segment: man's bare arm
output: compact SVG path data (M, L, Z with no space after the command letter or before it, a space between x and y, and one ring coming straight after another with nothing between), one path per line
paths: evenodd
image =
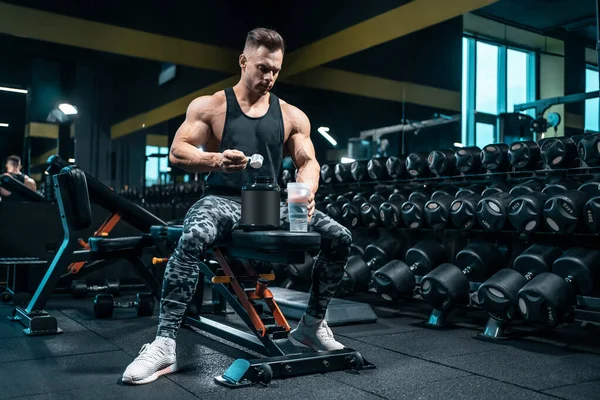
M318 191L320 175L320 166L316 158L314 146L310 137L310 132L311 128L309 119L302 111L292 106L288 106L292 123L292 131L287 143L287 147L291 157L298 170L296 182L304 182L310 185L312 196Z
M24 180L24 185L33 191L35 191L37 190L37 186L35 181L31 178L29 176L25 175Z
M192 101L188 107L185 120L178 130L171 146L169 157L170 162L177 167L182 169L187 172L196 173L208 172L221 169L222 161L222 153L199 151L198 146L205 146L212 134L210 126L208 122L214 106L214 100L209 96L203 96Z

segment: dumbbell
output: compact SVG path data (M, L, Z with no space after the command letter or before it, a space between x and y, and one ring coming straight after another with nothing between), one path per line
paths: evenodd
M481 172L482 167L481 160L481 149L475 145L471 147L465 147L460 149L455 153L455 157L456 169L460 172L465 175L473 174L477 174Z
M499 248L489 243L481 242L473 242L458 253L454 264L448 263L442 264L424 276L421 281L421 295L434 309L428 323L430 325L440 325L449 311L457 304L467 304L470 291L470 281L477 282L483 282L503 267L504 256Z
M496 183L486 188L481 194L482 198L488 197L498 193L505 193L509 192L509 189L507 185L503 183Z
M511 166L508 157L508 153L509 145L502 143L497 143L485 146L482 150L481 155L481 161L484 168L491 172L501 172L508 171Z
M598 166L600 165L600 135L587 135L581 139L577 145L579 156L582 161L589 167Z
M392 156L387 159L386 163L386 167L388 175L391 179L399 179L403 177L406 171L405 166L406 157L402 156L394 157L396 156Z
M353 179L351 171L351 164L345 163L337 163L334 168L334 175L337 181L341 183L347 183L352 181Z
M380 194L376 193L371 195L368 202L363 203L360 208L361 221L365 227L369 228L373 228L378 226L381 222L379 212L379 208L381 204L385 202L386 199Z
M536 180L532 179L517 185L510 189L509 193L513 196L516 197L529 193L537 192L541 192L544 187L542 183Z
M502 192L481 199L478 204L476 213L479 224L485 229L489 231L498 231L503 229L508 221L508 215L510 203L513 199L513 197L510 193Z
M137 316L152 316L154 311L154 298L152 294L146 294L138 293L134 301L119 302L115 302L113 296L109 294L100 294L95 296L94 303L94 314L96 318L111 318L113 315L114 308L136 308L136 312Z
M311 277L314 261L313 257L309 253L305 252L304 261L300 263L286 264L286 271L288 276L291 281L296 283L309 282Z
M368 162L364 160L356 160L358 161L354 161L351 165L351 172L352 178L356 181L365 181L369 179L368 169L367 168Z
M515 142L510 145L508 152L508 159L513 168L518 171L534 171L542 168L541 148L535 141L521 141L519 142Z
M583 221L584 209L587 202L591 199L600 196L599 183L594 181L583 184L578 190L570 190L556 194L548 198L544 205L543 215L546 225L551 231L569 234L574 232L579 228Z
M359 193L353 197L352 201L344 204L342 207L342 218L346 227L351 228L358 227L361 221L360 210L361 205L367 202L367 199L364 194Z
M325 208L325 213L332 218L337 221L341 223L343 222L343 205L349 202L352 195L352 193L345 193L347 194L337 196L336 200L333 202L328 204Z
M561 248L540 244L533 244L514 260L512 269L508 268L502 269L495 274L481 285L477 293L479 305L489 313L491 317L498 320L507 321L512 320L518 313L518 293L525 285L535 277L544 272L548 272L555 261L561 256L562 252Z
M325 212L328 205L334 203L335 201L335 196L331 195L327 195L319 201L316 205L316 208L321 211Z
M524 232L529 233L538 230L543 224L543 218L542 220L544 206L549 197L546 193L540 192L531 192L516 197L510 202L508 214L508 218L511 226L519 232Z
M435 192L430 200L424 205L424 214L427 225L434 229L443 229L449 224L451 204L455 198L454 194L458 193L455 187L449 190Z
M590 199L585 203L583 214L584 220L589 230L597 234L600 234L600 224L597 222L600 221L600 198L597 196L590 196ZM596 188L600 191L600 186Z
M519 311L527 321L537 323L550 328L555 327L574 313L577 301L577 295L589 295L594 290L600 259L600 251L594 249L580 248L570 248L552 264L552 273L544 272L537 276L525 285L518 293L518 299Z
M353 256L349 257L345 268L343 277L340 286L341 290L346 293L352 293L366 291L371 280L371 271L377 269L388 261L397 257L404 250L404 244L396 235L387 235L378 239L370 245L366 246L364 256Z
M554 137L552 138L548 138L541 142L540 147L544 163L548 168L553 169L570 168L578 166L579 162L577 146L573 139L566 137Z
M320 173L321 177L321 181L326 184L332 183L335 177L334 167L328 164L325 164L321 166Z
M428 192L414 192L409 196L408 201L403 204L401 208L401 218L405 226L411 229L420 229L424 221L423 210L425 205L429 198Z
M114 296L117 297L120 295L120 282L118 278L113 279L105 279L103 285L92 285L88 286L86 280L76 280L72 281L71 290L71 294L73 298L85 298L89 294L95 294L105 292Z
M379 215L381 222L383 226L389 229L395 228L399 226L401 219L401 212L402 206L408 199L401 193L394 193L389 196L387 201L382 203L379 208Z
M430 176L430 170L428 166L428 153L416 152L418 153L410 153L407 157L405 162L406 170L411 177L416 178L421 178Z
M424 240L419 242L413 247L407 250L404 261L396 260L392 260L376 271L373 276L372 286L378 295L382 296L386 301L393 301L403 296L412 295L416 286L415 276L423 276L442 263L447 261L447 255L445 250L442 245L433 240Z
M477 224L477 206L482 198L478 189L463 188L457 192L455 198L450 205L450 218L453 224L458 228L462 230L469 230L474 228Z
M427 160L429 169L434 175L439 176L450 176L456 174L456 165L455 152L449 149L439 149L431 152L428 156Z
M570 190L577 190L580 184L574 180L569 179L567 180L562 180L546 184L542 191L550 196Z
M372 159L368 161L367 167L367 171L369 176L372 180L384 180L389 179L389 174L388 176L386 165L387 159L382 157L378 157Z

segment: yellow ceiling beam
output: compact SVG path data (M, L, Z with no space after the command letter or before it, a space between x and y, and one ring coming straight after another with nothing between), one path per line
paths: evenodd
M239 79L237 76L233 76L182 97L154 109L127 119L112 126L111 129L111 138L114 139L124 136L139 130L150 127L169 120L175 117L185 114L188 107L192 100L200 96L211 95L227 87L235 85Z
M415 0L411 2L369 19L305 46L286 57L283 75L290 76L381 44L437 24L450 19L494 3L499 0Z
M306 46L286 55L280 79L285 82L287 78L308 71L305 77L289 80L290 83L312 87L319 85L324 89L395 101L402 101L393 90L401 89L407 102L459 111L460 107L460 93L406 82L400 82L352 73L343 71L319 68L313 72L309 71L324 64L417 31L463 14L497 2L498 0L416 0L350 27ZM147 127L184 114L190 101L202 94L210 94L236 83L239 78L239 66L235 63L236 75L159 107L128 119L113 126L111 132L113 138L120 137L141 129L143 124ZM368 88L366 83L360 88L353 87L353 83L348 77L371 83L374 88ZM320 74L337 77L333 82L323 78L319 78ZM312 82L308 77L316 78L318 82Z
M460 92L407 82L393 80L335 69L321 67L312 69L292 77L284 78L282 82L301 86L327 90L377 99L399 102L405 101L409 103L458 112L461 110Z
M31 39L134 57L223 72L234 73L239 70L237 60L240 52L215 46L116 26L62 15L0 2L0 33Z

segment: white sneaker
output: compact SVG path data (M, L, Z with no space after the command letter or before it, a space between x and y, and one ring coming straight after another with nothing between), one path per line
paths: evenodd
M142 346L138 356L126 369L122 378L122 382L129 384L146 384L154 381L160 376L176 372L178 369L176 358L176 349L175 340L168 338L156 338L151 344L147 343Z
M301 319L296 329L295 329L290 332L290 336L292 340L309 347L316 351L326 351L343 349L344 345L336 341L332 332L325 320L319 320L309 315L305 314Z

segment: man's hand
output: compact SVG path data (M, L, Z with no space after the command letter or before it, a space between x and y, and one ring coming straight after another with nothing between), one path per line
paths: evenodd
M309 195L308 200L308 208L307 206L308 214L308 221L310 222L315 211L315 206L314 193L311 192Z
M241 152L237 150L225 150L222 154L220 165L221 168L224 172L229 173L240 171L246 168L247 162L248 161L245 155Z

